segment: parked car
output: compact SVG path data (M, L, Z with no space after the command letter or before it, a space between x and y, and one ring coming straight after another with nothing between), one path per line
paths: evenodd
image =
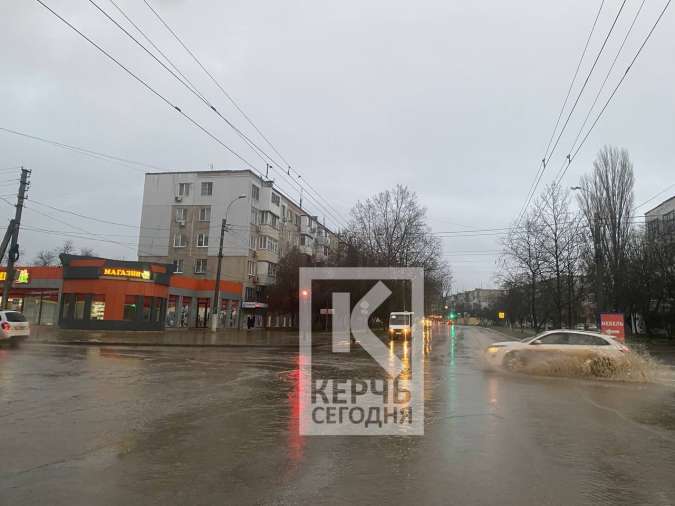
M25 316L18 311L4 310L0 312L0 340L8 340L19 337L28 337L30 334L30 325Z
M572 359L588 373L598 376L602 376L612 373L625 359L625 353L631 351L626 346L609 336L593 332L564 330L553 330L544 332L534 337L529 337L519 341L511 341L494 343L486 348L485 355L486 359L490 365L513 371L526 369L529 364L535 364L542 360L552 364L559 360Z

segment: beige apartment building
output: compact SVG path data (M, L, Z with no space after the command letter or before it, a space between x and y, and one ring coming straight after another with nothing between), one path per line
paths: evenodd
M319 217L309 213L274 186L273 181L264 179L249 170L214 170L155 173L147 173L145 179L138 254L139 260L174 264L176 273L213 279L216 275L221 224L223 219L227 218L227 229L224 239L221 279L242 282L243 290L238 305L232 309L232 320L227 325L245 327L251 322L257 327L291 325L290 316L277 314L268 304L266 292L268 287L275 282L279 259L294 246L302 253L309 256L313 263L319 264L327 259L332 249L337 245L336 236L321 223ZM205 326L211 304L210 300L199 300L199 306L202 316L189 325Z

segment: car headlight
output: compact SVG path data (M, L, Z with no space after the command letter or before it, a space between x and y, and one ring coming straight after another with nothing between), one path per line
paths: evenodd
M493 346L489 346L486 350L486 352L491 354L495 354L499 351L501 347Z

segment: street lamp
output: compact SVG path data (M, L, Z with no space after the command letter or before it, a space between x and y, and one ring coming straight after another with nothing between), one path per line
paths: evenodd
M211 316L211 330L216 332L217 328L219 307L219 287L221 276L221 267L223 256L223 248L224 236L227 226L227 220L230 208L235 202L241 199L245 199L248 195L242 194L235 198L228 204L221 226L217 270L215 283Z

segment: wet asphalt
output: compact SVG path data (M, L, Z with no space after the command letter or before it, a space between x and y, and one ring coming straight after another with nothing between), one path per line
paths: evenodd
M298 354L289 348L161 348L49 345L26 342L14 349L0 348L0 505L182 504L636 504L675 505L675 382L670 377L651 383L518 375L486 370L480 359L481 350L498 336L479 328L458 328L453 337L446 326L435 328L425 347L425 436L302 437L298 433ZM375 365L362 353L354 353L348 362L323 348L314 351L314 367L348 376L371 373Z

